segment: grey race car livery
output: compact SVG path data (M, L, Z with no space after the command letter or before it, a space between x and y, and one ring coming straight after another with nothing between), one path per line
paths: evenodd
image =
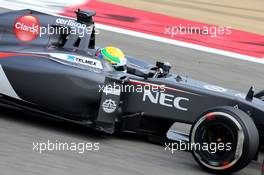
M221 151L216 154L211 154L201 151L193 151L194 158L203 167L212 172L220 173L235 172L246 166L249 162L257 156L259 144L264 138L264 104L261 93L255 95L252 87L247 94L202 82L170 73L170 64L158 62L156 66L148 64L140 60L128 57L127 72L115 71L107 61L95 59L95 53L97 49L95 45L95 38L97 31L94 26L93 17L96 13L77 10L77 20L60 16L52 15L30 10L22 10L0 14L0 105L17 108L33 113L48 117L60 119L84 125L107 133L124 132L133 132L153 136L162 140L176 141L218 143L232 143L232 151ZM179 122L193 125L190 133L186 134L170 129L175 122ZM50 28L57 31L52 33L43 33Z

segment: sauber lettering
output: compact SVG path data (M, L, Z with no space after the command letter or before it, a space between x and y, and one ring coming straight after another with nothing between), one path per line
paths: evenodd
M158 92L154 93L153 93L150 91L144 91L143 100L144 102L149 101L152 103L157 104L161 104L159 105L170 107L174 107L179 110L186 111L188 111L188 108L182 106L181 103L182 102L184 101L187 102L189 101L189 99L184 97L175 97L174 95L163 93Z

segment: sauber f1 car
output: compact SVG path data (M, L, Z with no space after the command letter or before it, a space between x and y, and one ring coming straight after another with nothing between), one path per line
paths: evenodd
M137 59L127 56L127 71L117 71L108 62L95 58L96 48L95 43L95 37L97 33L93 19L95 12L76 10L76 19L48 14L31 10L21 10L0 14L0 105L26 111L38 115L72 122L92 128L106 133L129 132L140 134L155 138L160 138L161 141L182 142L190 144L194 147L198 144L216 144L222 148L215 152L201 149L192 149L192 153L196 161L205 169L214 173L233 173L245 167L253 160L257 158L260 146L264 139L264 92L255 93L252 86L246 94L170 73L171 65L167 63L157 62L156 66ZM171 126L176 122L191 125L190 132L184 133ZM54 33L41 33L44 29L48 31L51 27Z

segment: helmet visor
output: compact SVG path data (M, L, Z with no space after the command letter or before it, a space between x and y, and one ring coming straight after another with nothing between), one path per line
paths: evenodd
M121 71L125 71L123 72L127 71L127 69L126 65L121 65L123 66L112 66L116 69L114 70Z

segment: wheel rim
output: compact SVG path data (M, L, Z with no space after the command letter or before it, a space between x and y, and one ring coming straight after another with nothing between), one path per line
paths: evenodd
M191 143L197 143L201 144L206 143L214 143L221 142L225 143L230 142L232 146L232 150L228 152L220 151L213 154L203 150L194 150L195 157L199 160L200 164L201 163L208 168L215 170L223 170L228 168L234 165L241 157L243 152L244 134L242 127L238 121L232 116L226 113L222 112L212 112L207 114L200 118L198 122L194 125L193 130L191 134Z
M200 137L195 139L201 140L201 143L207 143L223 144L225 145L229 143L232 145L236 145L236 138L235 140L236 134L235 135L233 131L235 131L233 129L226 125L218 122L211 122L207 127L203 127L203 130L201 131L201 135L197 135ZM230 154L222 150L216 149L218 150L209 150L210 152L214 151L214 154L211 154L207 152L201 152L201 154L205 154L204 157L212 157L212 159L216 159L226 161L230 159Z

